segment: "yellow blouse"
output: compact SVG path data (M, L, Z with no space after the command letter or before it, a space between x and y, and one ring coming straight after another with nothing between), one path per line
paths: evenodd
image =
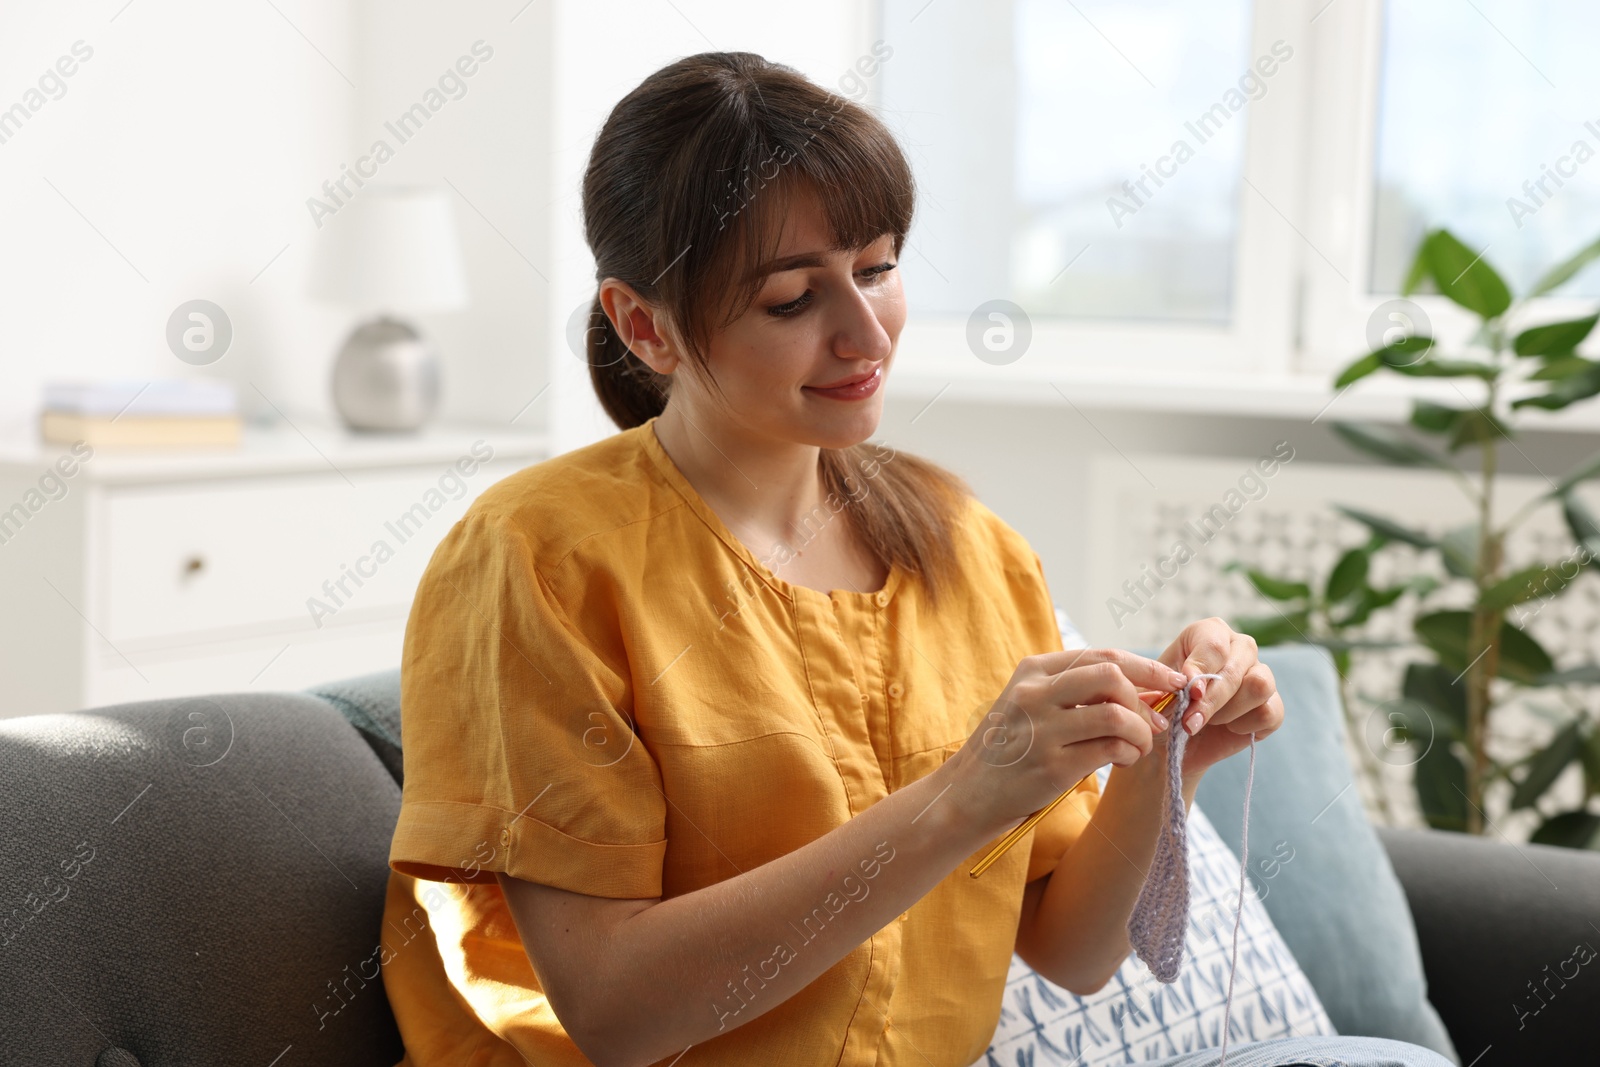
M522 470L486 489L436 549L418 588L405 633L402 667L403 800L392 842L382 940L383 981L413 1067L587 1064L544 998L493 872L592 895L620 898L676 897L750 870L827 833L896 790L932 772L965 743L1024 656L1063 647L1039 559L1020 535L974 499L955 530L961 577L932 610L918 581L895 566L881 591L819 591L780 580L720 522L660 445L651 422ZM1050 872L1086 825L1100 794L1093 776L979 880L967 875L987 844L909 909L776 1009L691 1048L679 1064L827 1065L968 1063L981 1057L996 1025L1026 882ZM869 492L879 470L865 463L860 479Z

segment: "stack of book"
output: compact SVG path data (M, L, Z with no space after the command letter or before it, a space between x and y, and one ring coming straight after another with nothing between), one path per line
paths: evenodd
M40 432L44 442L68 444L82 440L92 446L238 446L242 426L235 391L226 381L189 379L143 381L58 382L45 385L43 407L40 414Z

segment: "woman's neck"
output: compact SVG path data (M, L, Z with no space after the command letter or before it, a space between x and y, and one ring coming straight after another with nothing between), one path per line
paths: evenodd
M792 541L824 502L817 447L753 434L720 418L685 412L671 402L654 424L659 442L684 476L722 521L748 544Z

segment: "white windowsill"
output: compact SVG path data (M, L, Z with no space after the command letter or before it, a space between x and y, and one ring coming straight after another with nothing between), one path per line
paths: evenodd
M1020 361L1015 365L992 366L975 359L958 363L924 360L894 367L887 384L888 396L898 400L981 403L1187 413L1196 415L1315 420L1319 422L1362 420L1399 423L1408 420L1413 398L1466 407L1482 394L1471 380L1411 379L1374 375L1345 388L1335 401L1332 373L1309 375L1255 373L1099 372ZM1518 427L1531 431L1600 432L1600 397L1558 413L1526 408L1516 414Z

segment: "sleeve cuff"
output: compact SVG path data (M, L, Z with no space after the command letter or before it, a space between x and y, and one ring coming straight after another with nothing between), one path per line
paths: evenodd
M576 839L529 816L486 805L447 801L403 803L389 852L389 866L396 872L423 880L464 883L493 882L496 871L528 881L589 895L633 899L660 897L666 841L627 845L602 844Z

